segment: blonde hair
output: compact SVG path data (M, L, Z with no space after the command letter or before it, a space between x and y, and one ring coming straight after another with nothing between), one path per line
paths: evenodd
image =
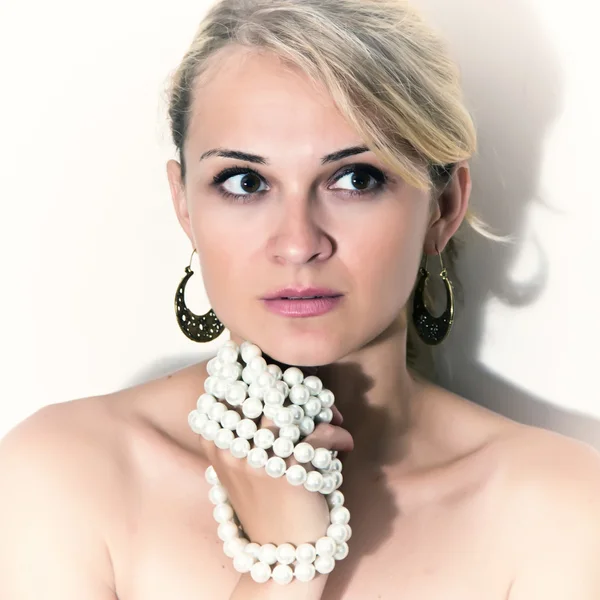
M474 123L464 103L459 70L441 37L427 25L416 10L403 0L220 0L211 7L202 21L188 50L170 80L168 102L172 138L177 149L185 178L183 152L193 99L193 86L208 69L212 58L219 50L233 44L274 53L287 63L299 68L315 82L325 86L340 112L382 162L412 185L432 192L433 200L448 183L454 163L470 158L476 151L477 141ZM409 327L407 363L424 375L426 370L419 365L416 332ZM465 220L488 238L482 222L469 210ZM451 269L456 249L452 240L444 256Z

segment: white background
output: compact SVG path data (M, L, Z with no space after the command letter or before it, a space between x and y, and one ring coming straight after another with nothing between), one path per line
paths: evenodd
M44 404L115 391L197 361L215 351L215 344L200 346L184 338L174 319L173 298L192 251L176 219L168 191L165 162L174 155L169 136L163 95L168 76L185 52L206 7L202 0L171 2L106 0L99 5L65 0L20 2L3 0L0 6L0 58L3 76L0 98L0 282L1 358L0 436ZM598 390L600 274L594 264L598 249L600 129L598 114L599 8L587 0L417 0L431 20L445 33L461 66L468 103L479 128L480 152L473 162L473 205L498 234L511 234L516 241L508 247L470 235L460 266L465 298L451 339L441 348L442 383L465 396L520 421L551 428L600 446L600 394ZM190 281L185 297L192 311L204 312L209 306L197 276Z

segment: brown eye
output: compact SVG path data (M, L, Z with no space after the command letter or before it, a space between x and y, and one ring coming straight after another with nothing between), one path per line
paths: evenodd
M385 186L387 181L387 177L382 171L371 165L362 164L360 165L350 165L343 170L341 174L339 174L335 180L336 185L342 182L352 187L337 187L331 189L338 189L350 195L357 195L373 193L382 190Z

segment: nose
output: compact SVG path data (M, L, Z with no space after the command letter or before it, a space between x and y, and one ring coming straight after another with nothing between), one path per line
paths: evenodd
M319 225L316 221L314 208L307 202L289 202L280 215L276 230L270 240L269 251L272 259L281 265L285 263L299 265L326 260L334 253L334 242Z

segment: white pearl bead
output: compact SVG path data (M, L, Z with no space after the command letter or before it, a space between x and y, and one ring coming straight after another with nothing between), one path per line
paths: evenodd
M214 396L214 388L218 381L219 381L219 377L217 376L209 376L205 379L204 384L204 388L206 392L207 393Z
M328 574L334 569L335 565L335 559L331 556L320 556L315 560L314 565L316 571L322 574Z
M237 352L239 352L239 348L236 342L230 339L223 342L222 347L227 347L232 348Z
M233 565L234 569L240 573L245 573L249 572L256 561L253 556L244 552L236 554L233 560Z
M306 470L303 466L299 465L292 465L287 469L286 474L286 479L291 485L296 486L303 485L306 480L307 476Z
M305 415L303 410L300 406L291 404L287 407L292 414L293 421L291 422L294 424L299 425Z
M273 451L276 456L283 458L289 457L292 453L294 448L294 444L291 439L281 437L276 439L273 445Z
M266 418L272 421L273 421L280 407L276 406L268 405L264 405L263 409L263 413Z
M231 383L225 379L219 378L215 383L213 387L213 393L215 397L222 400L225 399L228 390Z
M315 543L316 554L320 556L332 556L336 549L336 542L331 537L327 536L323 536L317 540L316 545Z
M307 474L307 479L304 484L305 489L311 492L319 492L323 484L323 475L318 471L309 471Z
M331 493L335 490L335 485L336 481L333 474L327 473L323 473L323 483L320 490L320 494L327 495Z
M208 415L199 413L197 410L192 410L188 416L188 423L194 433L201 434L204 426L208 420Z
M282 375L283 375L281 368L277 365L273 364L271 364L267 366L267 371L274 377L275 381L280 380L282 379Z
M224 428L219 430L215 436L214 441L215 445L219 448L224 450L229 449L232 442L235 438L233 431Z
M236 432L239 437L247 439L252 439L257 430L257 426L255 422L249 419L243 419L236 425Z
M241 420L241 416L234 410L227 410L222 416L220 421L223 428L228 429L232 431L235 430L238 424Z
M249 363L247 363L250 369L258 373L261 373L267 369L267 364L265 359L261 356L256 356L251 359Z
M226 346L222 346L217 353L217 358L225 364L230 363L236 363L238 356L238 352L233 348Z
M292 544L288 543L283 543L279 545L278 544L276 552L277 561L282 564L289 564L293 563L296 558L296 548Z
M292 403L301 406L305 404L309 400L310 396L310 391L302 384L299 383L294 385L290 389L289 394L289 398Z
M323 408L331 408L334 403L334 395L331 391L327 389L323 389L318 395L320 401Z
M293 570L289 565L279 564L275 566L272 572L272 579L277 583L283 585L289 584L293 578Z
M278 408L273 420L275 425L280 428L287 426L292 425L293 421L293 416L290 410L286 407L278 407Z
M242 379L245 383L249 385L255 381L258 375L258 373L254 371L247 366L243 368L242 373Z
M254 468L261 468L265 466L269 458L267 452L262 448L252 448L249 452L247 457L247 461L250 466Z
M315 416L315 420L318 422L330 423L332 421L333 417L333 411L329 408L324 408Z
M245 417L250 419L254 419L260 417L263 413L263 405L262 401L258 398L254 397L250 397L244 401L242 405L242 411Z
M291 425L286 425L280 428L279 436L283 438L288 438L295 444L299 440L300 436L300 430L298 426L293 424L289 424Z
M265 470L268 475L274 478L278 478L284 475L287 468L287 466L282 457L274 456L269 458L265 466Z
M266 583L270 579L272 571L270 566L262 562L257 562L252 565L250 572L252 579L258 583Z
M231 406L239 406L243 403L246 398L246 387L240 382L236 381L230 384L226 394L225 399Z
M230 382L234 382L239 379L242 371L242 366L236 362L232 362L224 365L220 372L219 376L224 379Z
M289 386L282 380L280 380L275 383L275 388L283 394L284 398L287 398L289 394Z
M316 555L316 550L314 545L309 543L304 543L299 545L296 549L296 560L299 562L304 562L311 563L315 561Z
M289 367L284 371L283 376L283 380L291 387L302 382L304 378L304 376L302 372L299 368L295 367Z
M232 506L227 503L222 503L216 505L213 510L213 517L216 522L221 523L232 521L234 516L234 512Z
M230 448L230 452L233 457L241 459L247 457L248 454L251 448L249 441L247 439L238 437L231 442Z
M311 375L304 378L303 384L307 387L312 395L318 395L322 391L323 387L322 381L318 377Z
M342 485L343 481L343 477L342 473L338 471L335 471L331 473L333 475L335 483L334 488L336 491Z
M239 531L237 525L232 521L227 521L219 524L217 531L218 537L223 541L227 541L231 539L239 537Z
M227 493L225 489L222 485L213 485L209 491L209 498L212 503L216 505L226 503L228 499Z
M321 470L326 469L330 466L332 459L330 450L323 448L316 448L314 456L311 462L313 466Z
M261 448L267 450L271 448L275 440L275 436L273 432L269 429L261 428L255 434L253 439L256 447Z
M207 372L209 376L219 375L221 370L223 366L223 362L217 357L214 357L207 361L206 368Z
M219 485L220 483L216 472L213 466L211 465L206 469L205 474L205 478L208 484L212 486Z
M234 539L223 542L223 551L226 556L232 559L235 557L235 553L232 548L231 543L232 541L238 539L236 538L232 538Z
M226 405L220 402L215 402L209 409L207 414L210 419L215 421L220 422L221 418L225 412L227 412L228 408Z
M345 526L347 533L347 537L346 541L348 541L352 536L352 530L350 525L348 524L345 525Z
M260 386L259 386L257 382L255 381L249 384L248 391L249 396L253 396L263 400L266 389Z
M330 508L337 506L343 506L345 501L343 493L339 490L335 490L327 496L327 501Z
M267 371L262 371L256 379L256 383L262 387L266 388L270 388L274 386L276 379Z
M260 544L259 544L255 542L251 542L244 547L244 551L252 556L257 560L258 560L258 555L260 548Z
M294 575L297 580L301 582L308 582L315 578L316 570L314 565L310 563L297 563L294 568Z
M276 388L268 388L264 393L264 401L265 405L274 406L278 407L283 406L285 398L282 392Z
M202 393L199 397L197 401L197 409L199 413L203 414L207 413L211 406L216 403L216 398L212 394L206 393Z
M330 510L330 519L332 524L342 524L344 525L348 523L350 519L350 512L346 507L342 506L336 506Z
M259 561L269 565L275 564L277 560L276 555L276 545L269 543L261 545L258 556Z
M209 420L205 425L202 432L202 437L209 441L213 441L218 432L221 428L221 424L213 420Z
M304 404L303 409L306 415L310 417L316 417L320 413L322 409L321 404L319 399L315 397L312 397Z
M296 460L300 463L307 463L311 462L315 455L315 451L314 447L310 444L306 442L301 442L295 446L294 451L294 456Z
M347 543L343 542L342 544L338 544L337 547L336 551L333 556L336 561L345 559L346 558L349 552L349 547Z
M334 458L331 463L329 470L333 472L341 472L342 470L342 465L343 467L341 460L337 458Z
M338 545L348 540L345 524L331 524L327 529L327 536L334 540Z
M255 357L262 356L262 352L258 346L251 343L241 348L241 354L243 361L247 364Z
M302 419L298 425L302 435L306 437L314 431L315 427L315 423L311 417L306 416L302 418Z
M245 553L245 548L249 542L246 538L238 537L226 541L224 545L229 553L234 556Z

